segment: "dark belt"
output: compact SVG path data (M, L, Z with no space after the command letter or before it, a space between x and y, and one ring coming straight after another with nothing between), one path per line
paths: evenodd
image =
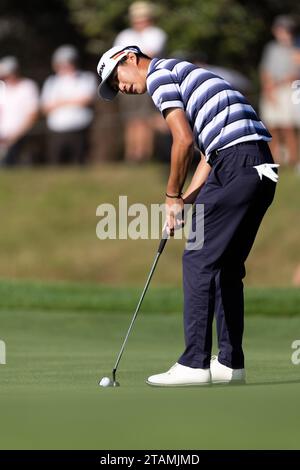
M238 148L242 146L250 146L263 147L267 145L267 141L261 140L254 140L256 141L251 141L243 142L233 145L224 149L216 150L215 150L211 153L209 158L207 162L208 162L210 166L213 166L214 161L220 156L218 155L222 155L223 152L234 151Z

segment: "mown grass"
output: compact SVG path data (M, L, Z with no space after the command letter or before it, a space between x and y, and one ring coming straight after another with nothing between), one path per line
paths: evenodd
M142 292L146 278L136 287L130 286L112 286L101 284L61 282L43 282L16 280L0 280L0 309L25 310L69 311L88 312L120 312L129 313L134 311ZM300 315L300 290L295 288L283 288L279 289L271 288L246 288L245 293L245 310L247 315L267 315L285 317ZM181 313L183 306L183 293L182 289L170 286L154 287L150 284L141 308L145 313L164 314Z
M244 345L247 374L247 385L238 387L214 386L198 388L159 389L147 387L145 380L148 376L168 369L178 358L184 347L182 316L182 296L178 289L170 287L157 288L150 286L119 366L117 377L121 384L119 388L100 389L98 382L101 377L110 375L141 292L140 286L115 287L93 284L67 283L47 283L28 281L2 281L0 283L0 339L6 344L6 365L0 365L0 383L1 449L279 449L299 448L299 409L298 402L300 382L299 367L291 361L294 340L299 338L300 324L299 307L299 291L295 289L247 289ZM217 353L217 343L214 337L213 353Z
M150 388L144 381L150 375L167 370L178 358L184 347L181 315L141 312L129 339L117 373L121 386L117 388L99 388L98 381L101 377L110 375L132 315L124 311L73 311L67 306L66 310L31 309L9 309L2 306L0 310L1 338L6 343L7 363L0 366L0 383L1 449L288 449L299 448L299 429L300 409L298 405L300 384L299 366L291 362L293 340L299 339L300 317L251 316L246 319L244 343L247 374L247 386L217 386L172 389ZM216 340L212 352L217 353Z
M298 264L299 204L299 178L288 171L283 172L275 201L264 222L247 266L246 296L245 348L248 385L241 387L214 387L190 389L152 389L144 383L148 375L166 370L176 361L183 349L181 255L184 244L179 240L170 240L160 260L129 341L118 372L121 388L99 389L98 379L110 373L140 296L158 245L158 240L98 240L95 233L97 222L96 207L103 202L117 204L119 195L128 195L128 205L137 202L162 203L167 175L165 166L151 164L140 167L128 167L123 164L104 165L88 169L24 170L0 172L0 201L1 219L0 242L0 339L6 343L7 363L0 366L0 383L1 449L261 449L286 449L299 448L299 367L291 362L293 340L299 339L300 323L300 290L290 286L294 270Z
M1 219L0 242L0 277L48 280L64 280L134 286L144 277L152 262L158 245L158 240L99 240L96 235L96 226L100 219L96 214L97 206L103 203L114 204L118 210L120 194L128 196L128 207L135 202L144 203L150 210L150 204L163 204L168 167L158 163L139 166L128 166L123 163L101 165L84 169L75 168L41 169L18 169L0 172L0 209ZM300 199L299 176L287 170L282 170L275 200L266 216L247 264L247 286L290 286L295 270L299 264L299 242L300 220L298 216ZM182 278L181 257L184 246L184 240L169 240L153 282L155 286L174 285L180 287Z

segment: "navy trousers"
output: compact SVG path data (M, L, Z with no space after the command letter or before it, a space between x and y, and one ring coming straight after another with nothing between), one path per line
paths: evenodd
M244 323L244 312L243 279L245 275L245 268L244 264L253 244L262 219L274 196L276 183L263 176L262 181L253 166L265 163L274 163L267 142L256 141L236 145L219 152L212 164L212 169L205 184L198 194L194 204L204 204L204 237L202 249L185 249L183 255L184 326L186 349L177 362L183 365L195 368L209 368L212 348L212 324L215 313L216 319L219 352L218 359L222 364L235 369L244 368L244 356L242 346ZM196 211L192 217L192 231L197 231Z

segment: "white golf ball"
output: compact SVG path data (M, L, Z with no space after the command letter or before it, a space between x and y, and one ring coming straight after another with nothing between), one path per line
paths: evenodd
M109 378L107 377L103 377L100 382L99 385L103 387L107 387L109 386L111 382Z

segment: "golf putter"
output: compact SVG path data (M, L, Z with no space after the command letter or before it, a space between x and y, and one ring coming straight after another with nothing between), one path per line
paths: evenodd
M144 288L132 319L126 335L119 353L114 367L112 373L112 381L109 377L104 377L99 381L99 386L106 387L118 387L120 384L116 380L116 375L117 369L130 333L135 321L146 292L152 277L157 264L159 258L163 251L169 236L168 232L166 228L164 228L162 236L155 259L152 266L151 270L149 274Z

